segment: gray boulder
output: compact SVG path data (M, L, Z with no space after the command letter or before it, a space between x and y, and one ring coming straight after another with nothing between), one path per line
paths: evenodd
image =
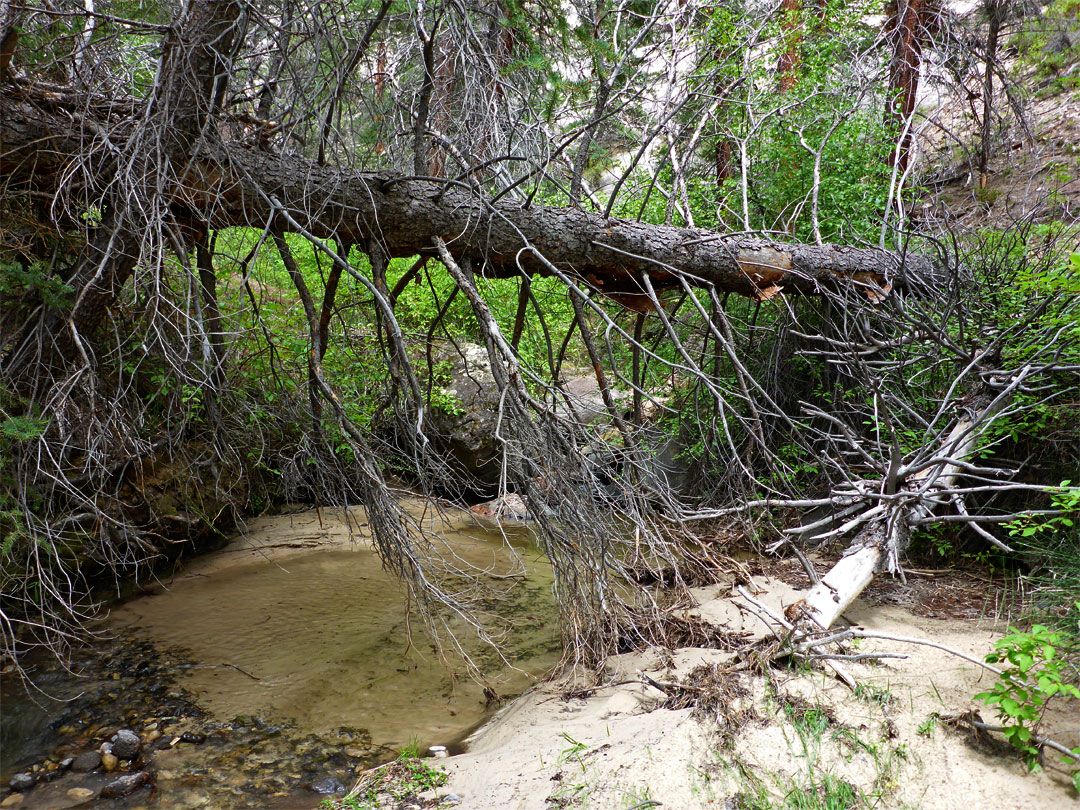
M490 486L498 483L501 467L501 447L495 435L500 398L485 348L474 344L460 343L458 347L447 345L435 351L437 397L428 415L426 432L437 450L459 471L469 474L481 484Z
M152 781L149 772L141 771L120 776L106 783L100 791L100 798L117 798L126 796Z
M18 792L24 792L33 788L37 781L36 777L30 773L23 772L17 773L10 778L9 785L12 790Z
M141 738L134 732L127 729L120 729L112 738L112 752L117 758L125 760L131 760L136 758L139 752L141 745Z
M102 757L99 751L87 751L76 756L73 760L71 765L71 769L76 772L90 772L102 766Z

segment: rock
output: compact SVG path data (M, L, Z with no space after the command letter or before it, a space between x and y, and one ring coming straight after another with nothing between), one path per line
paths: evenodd
M2 801L0 801L0 807L15 807L20 806L24 799L24 794L20 793L12 793Z
M502 447L496 436L500 398L485 347L461 342L458 347L447 345L435 352L436 379L446 403L443 407L431 407L425 427L434 445L450 464L488 486L496 485L500 479Z
M518 493L507 493L488 502L471 506L470 510L477 519L484 525L489 523L499 525L505 522L516 523L523 523L533 519L523 498Z
M556 405L556 412L562 416L583 424L590 424L600 419L609 420L609 414L597 381L595 374L590 372L566 379L561 387L566 398L560 398ZM630 395L628 391L610 389L611 396L619 408Z
M104 785L100 793L100 798L117 798L126 796L143 786L150 783L151 779L150 774L144 771L140 771L135 773L119 776Z
M342 793L346 791L344 784L339 780L333 777L326 777L316 781L312 785L312 790L321 794L333 794Z
M143 739L144 744L151 744L162 737L162 733L155 728L146 732Z
M180 742L188 743L197 745L205 742L206 738L205 734L198 732L192 732L188 731L180 735Z
M72 767L74 762L74 757L68 757L60 761L60 767L63 769L68 769Z
M112 742L103 742L99 747L98 751L103 755L112 753Z
M96 796L96 792L91 789L83 787L70 788L66 793L67 797L73 801L81 803L88 801Z
M138 735L134 732L128 729L119 729L112 738L112 754L118 758L124 760L132 760L136 758L139 752L141 745L141 741Z
M111 753L106 753L101 756L102 766L106 772L110 772L114 770L118 767L119 761L118 757Z
M31 773L24 772L17 773L10 778L9 785L13 791L20 792L24 792L33 788L37 782L37 778Z
M102 757L100 753L96 751L87 751L75 757L71 765L71 770L78 772L90 772L102 766Z
M442 800L442 804L450 806L460 804L462 800L462 797L455 793L449 793L444 796Z

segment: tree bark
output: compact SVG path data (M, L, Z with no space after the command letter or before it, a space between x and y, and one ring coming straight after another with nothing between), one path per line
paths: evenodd
M988 29L986 50L985 69L983 80L983 117L981 129L981 146L979 158L979 182L981 189L986 187L988 166L991 150L991 137L993 109L993 73L997 60L997 47L1005 9L1005 0L985 0L984 7L988 17Z
M377 239L388 257L435 255L435 238L442 237L457 260L468 258L494 276L566 273L624 301L644 296L639 278L645 272L658 290L679 285L679 273L693 283L764 300L780 291L809 294L844 285L864 292L872 302L889 288L934 283L938 272L927 258L873 249L802 245L610 218L575 208L548 208L506 199L490 199L463 182L435 180L325 166L302 156L277 154L207 138L168 201L177 215L206 221L212 229L239 226L263 227L283 210L313 234L359 244ZM62 101L24 92L0 94L0 172L8 177L6 193L58 194L65 171L75 162L86 161L86 144L100 139L101 127L83 115L72 122ZM105 189L115 172L115 163L96 161L92 184ZM128 129L112 122L110 142L114 148L123 150ZM82 98L71 102L90 112L106 101Z
M898 144L890 156L890 165L897 165L901 173L905 171L908 163L911 140L910 121L914 112L920 77L922 47L927 36L928 0L889 0L885 8L893 40L893 54L889 68L889 119L898 133Z

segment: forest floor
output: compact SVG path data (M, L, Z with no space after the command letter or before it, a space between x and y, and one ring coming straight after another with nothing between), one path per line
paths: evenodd
M1027 221L1047 223L1074 223L1080 216L1080 93L1068 88L1057 92L1042 91L1029 101L1024 125L1014 124L1001 146L991 158L985 185L981 185L969 162L955 163L948 155L954 144L942 134L934 138L932 163L941 166L938 180L929 182L929 190L938 192L926 206L936 209L952 223L966 228L1007 230Z

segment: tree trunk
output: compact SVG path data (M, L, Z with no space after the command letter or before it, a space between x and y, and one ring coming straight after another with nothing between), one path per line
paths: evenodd
M623 300L644 296L639 277L645 272L657 289L679 286L679 273L693 283L760 299L782 292L811 294L843 284L865 293L872 302L887 288L934 283L937 271L927 258L872 249L801 245L611 218L574 208L528 206L505 198L492 201L464 183L410 178L389 173L364 172L317 164L314 160L208 139L167 201L176 215L207 222L212 229L245 225L261 229L282 210L314 235L360 244L377 239L389 258L435 254L435 237L443 237L456 259L468 258L494 276L518 276L522 270L543 275L565 273ZM86 161L85 145L95 139L93 121L80 128L54 102L33 104L12 94L0 96L0 137L6 148L0 155L0 172L8 176L7 193L60 193L65 170L77 161ZM103 161L91 181L95 187L107 187L116 165ZM113 147L124 149L123 127L112 125ZM72 100L92 110L104 100Z
M777 70L779 77L779 92L785 93L792 89L798 82L798 70L801 59L801 50L802 36L800 30L801 24L802 0L782 0L780 8L781 22L781 33L784 43L784 48L778 60Z
M889 119L897 133L898 140L896 148L890 155L890 164L898 167L901 174L906 170L911 142L911 122L916 103L921 67L921 55L926 35L927 0L890 0L885 11L894 42L893 53L889 68Z
M987 180L987 171L991 148L991 124L993 112L993 75L1001 24L1004 16L1005 4L1004 0L985 0L985 9L988 16L989 28L988 27L983 93L983 117L981 131L981 146L979 158L979 180L980 188L985 188Z

